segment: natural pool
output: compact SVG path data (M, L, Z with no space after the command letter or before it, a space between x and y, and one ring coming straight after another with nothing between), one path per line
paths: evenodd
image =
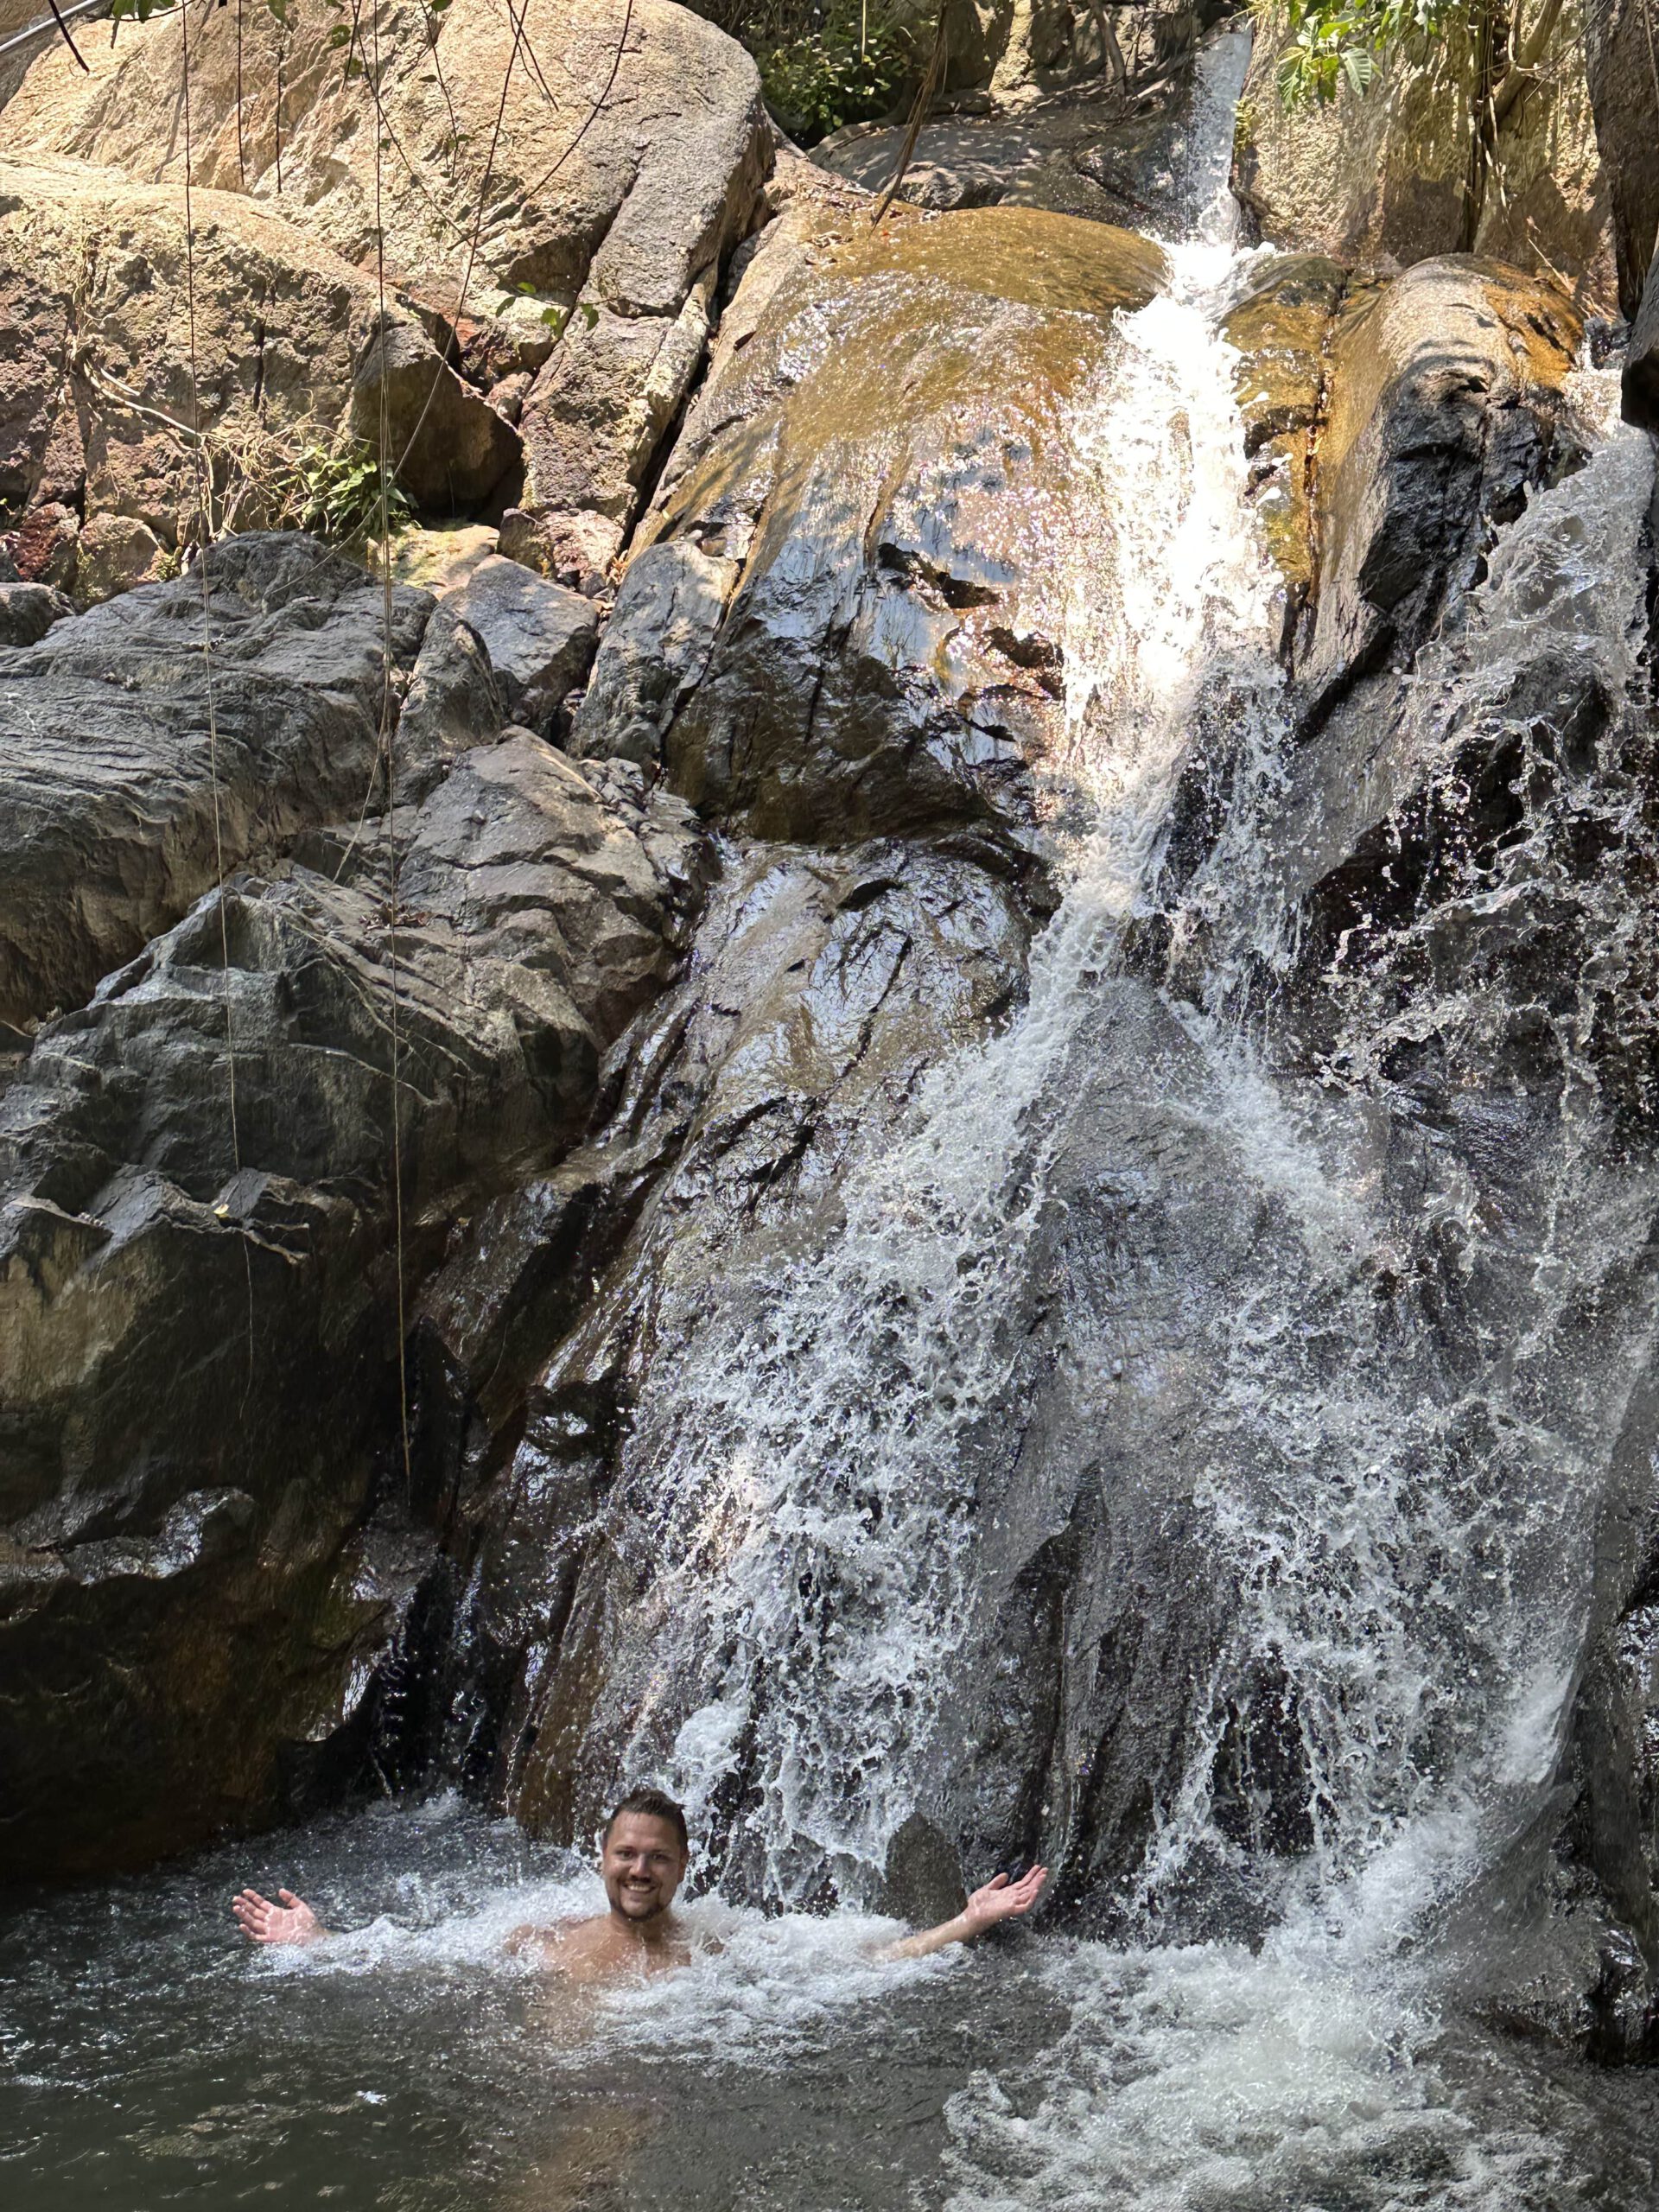
M1020 1928L977 1949L897 1966L871 1961L864 1947L887 1924L855 1916L770 1919L708 1900L691 1909L720 1930L722 1952L677 1976L606 1998L587 2016L499 1951L508 1927L597 1902L597 1883L575 1861L446 1799L336 1820L143 1878L12 1903L0 1931L5 2065L0 2197L11 2212L253 2204L351 2212L556 2212L556 2208L753 2208L768 2212L889 2212L889 2208L1135 2207L1135 2212L1373 2212L1399 2207L1543 2212L1576 2204L1640 2212L1655 2202L1659 2085L1647 2074L1611 2075L1403 1997L1395 1982L1316 1968L1284 1942L1128 1953ZM290 1884L351 1934L323 1952L256 1953L234 1933L228 1899L241 1879Z

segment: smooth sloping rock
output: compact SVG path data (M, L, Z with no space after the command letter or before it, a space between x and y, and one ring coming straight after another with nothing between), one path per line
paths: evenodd
M527 732L467 755L404 827L395 973L382 839L341 839L343 874L238 880L226 896L227 973L213 896L78 1013L44 1030L0 1106L0 1746L12 1789L0 1835L4 1878L130 1863L293 1807L335 1758L448 1504L397 1451L396 1390L391 1070L397 1065L406 1281L433 1262L452 1217L556 1154L582 1128L609 1037L666 976L697 880L684 809L592 782Z
M689 539L673 538L647 546L630 562L601 642L588 684L574 719L571 742L575 753L654 765L660 760L664 736L676 714L701 681L740 570L738 563L714 558Z
M979 821L1019 836L1033 817L1032 773L1062 728L1066 576L1078 561L1110 571L1110 522L1091 498L1088 460L1073 429L1084 390L1110 359L1113 315L1150 298L1163 270L1158 249L1112 227L1025 209L995 208L932 217L900 213L877 236L834 194L794 200L750 264L643 539L691 538L710 557L744 564L702 679L666 731L670 779L701 808L765 835L843 839L950 821Z
M189 907L222 866L231 870L252 853L275 851L301 830L363 805L374 770L387 672L382 590L365 572L297 533L233 539L209 550L212 664L205 654L200 576L149 586L48 631L38 643L0 657L0 1019L14 1021L81 1002L97 982ZM431 601L401 586L392 595L391 683L411 665Z
M532 572L512 559L492 556L478 564L444 602L448 615L470 626L484 643L508 715L543 735L550 734L565 696L582 679L593 658L600 618L594 602Z
M353 386L350 420L355 435L378 452L382 439L397 480L422 509L435 514L468 510L483 503L519 458L519 442L512 426L436 354L423 333L414 324L397 324L374 338L358 368Z
M1316 711L1358 676L1417 647L1457 592L1472 582L1493 524L1514 518L1551 460L1562 411L1562 389L1575 357L1580 327L1569 302L1554 287L1470 257L1447 257L1419 264L1382 290L1361 296L1343 316L1334 339L1328 407L1319 434L1319 525L1322 553L1314 633L1301 671Z

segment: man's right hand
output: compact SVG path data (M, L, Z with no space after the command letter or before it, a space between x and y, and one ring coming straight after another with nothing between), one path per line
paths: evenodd
M276 1905L251 1889L246 1889L233 1897L232 1909L245 1935L256 1942L269 1944L308 1944L322 1939L327 1931L321 1925L308 1904L285 1888L276 1893L282 1904Z

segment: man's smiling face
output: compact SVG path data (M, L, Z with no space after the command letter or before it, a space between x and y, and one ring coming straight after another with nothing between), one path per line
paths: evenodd
M636 1925L653 1921L668 1910L686 1871L687 1861L672 1824L652 1815L628 1812L618 1815L601 1848L601 1871L611 1910Z

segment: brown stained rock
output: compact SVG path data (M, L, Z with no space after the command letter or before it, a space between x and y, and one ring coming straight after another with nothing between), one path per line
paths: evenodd
M96 513L82 528L79 536L75 581L76 601L86 607L143 582L158 579L164 573L168 552L148 525L136 517L113 513Z
M1314 561L1310 494L1314 436L1324 397L1326 348L1333 315L1348 284L1341 265L1317 255L1274 257L1223 322L1223 337L1238 353L1233 379L1251 467L1251 497L1267 548L1286 585L1286 640L1289 639L1313 583Z
M1494 525L1516 515L1549 463L1582 327L1568 299L1553 285L1473 257L1449 256L1421 263L1382 289L1358 294L1341 316L1332 342L1328 404L1317 437L1316 502L1320 558L1318 607L1311 644L1301 673L1315 712L1368 671L1409 656L1473 578Z
M642 539L691 541L743 570L702 679L665 734L670 780L702 810L762 835L838 839L974 819L1021 835L1033 816L1032 774L1060 728L1066 576L1098 508L1073 425L1110 359L1114 315L1145 304L1162 277L1159 249L1108 226L1004 207L935 217L896 215L879 235L832 197L794 199L750 264Z
M435 1259L449 1220L556 1155L586 1120L605 1046L671 972L701 880L695 830L679 804L592 780L524 732L467 755L401 825L403 914L393 969L382 839L341 839L341 871L238 879L226 897L227 974L211 898L79 1012L43 1029L0 1105L0 1751L15 1795L0 1836L4 1878L130 1865L293 1808L363 1720L370 1662L385 1653L446 1506L397 1473L402 1523L366 1522L394 1370L390 1074L396 998L406 1265L412 1276ZM238 1137L231 1135L227 1028L234 1045Z
M73 582L80 520L73 509L60 503L50 503L29 511L16 528L6 534L7 555L20 578L66 590Z

